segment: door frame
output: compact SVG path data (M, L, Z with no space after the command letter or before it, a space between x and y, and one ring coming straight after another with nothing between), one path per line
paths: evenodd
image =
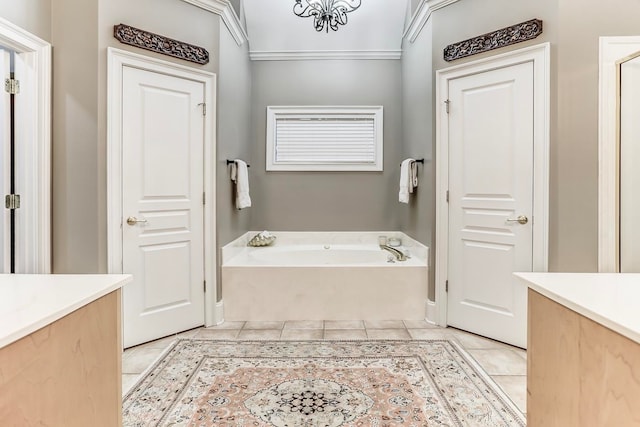
M207 285L204 297L205 314L204 312L205 326L215 325L222 321L222 306L217 304L216 263L215 243L216 239L216 200L214 180L215 175L216 139L215 127L216 117L216 74L119 49L109 47L108 51L107 122L107 207L108 272L114 274L123 274L122 251L123 242L122 231L123 208L122 203L122 90L123 84L122 71L125 66L184 78L203 83L205 87L205 101L207 109L204 132L204 189L206 202L204 209L204 275Z
M16 272L46 274L51 273L51 96L51 44L0 17L0 44L14 51L22 60L26 66L27 76L21 76L21 98L20 117L16 122L16 133L22 135L20 142L25 156L16 160L17 179L23 184L22 192L24 201L29 200L19 209L24 212L25 228L18 231Z
M550 43L543 43L436 71L436 238L435 271L436 323L441 326L447 326L447 309L448 297L446 289L446 282L448 274L449 209L447 194L449 186L449 148L448 119L445 102L448 98L448 88L450 80L532 61L534 68L534 180L533 203L533 271L544 272L548 269L548 226L550 114Z
M600 37L599 42L599 119L598 154L599 169L598 206L598 273L612 273L619 272L619 156L618 123L617 62L622 59L640 50L640 36L616 36L614 37Z

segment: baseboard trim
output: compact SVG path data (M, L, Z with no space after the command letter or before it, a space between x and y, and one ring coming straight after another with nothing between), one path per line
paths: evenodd
M224 302L225 301L221 300L217 302L216 302L215 306L214 319L213 318L214 324L212 325L206 325L209 326L215 326L220 325L224 323Z
M435 301L427 300L426 307L426 318L425 320L429 323L435 325L437 325L437 307Z

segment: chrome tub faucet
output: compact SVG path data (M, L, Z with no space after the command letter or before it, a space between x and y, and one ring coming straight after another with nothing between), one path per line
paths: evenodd
M407 257L405 253L398 249L387 245L380 244L380 249L385 250L389 252L394 255L397 261L406 261Z

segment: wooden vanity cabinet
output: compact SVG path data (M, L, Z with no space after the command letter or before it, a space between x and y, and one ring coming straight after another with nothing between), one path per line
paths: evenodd
M117 289L79 308L63 317L0 349L0 425L7 427L45 426L50 427L116 427L122 425L121 394L121 290Z
M529 288L528 293L528 338L527 415L528 427L625 427L640 426L640 344L600 324ZM628 302L640 307L637 301Z

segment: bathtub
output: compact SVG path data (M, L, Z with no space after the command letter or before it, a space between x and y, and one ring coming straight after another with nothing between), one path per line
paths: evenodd
M222 248L222 294L225 320L272 321L301 320L378 320L399 319L410 320L425 319L428 287L428 248L404 234L396 232L321 233L313 232L274 232L277 238L273 246L254 248L246 245L255 232L250 232ZM412 256L406 261L388 262L395 259L389 252L381 250L378 245L378 235L400 237L403 243L401 249Z

